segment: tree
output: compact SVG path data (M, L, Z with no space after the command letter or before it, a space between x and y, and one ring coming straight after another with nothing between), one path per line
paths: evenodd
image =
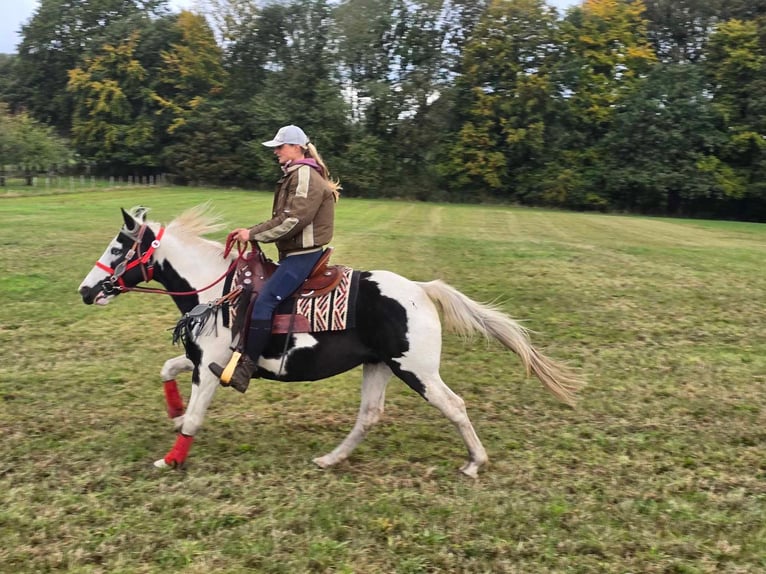
M702 57L707 40L714 26L720 18L720 0L643 0L646 7L644 15L647 20L647 34L654 46L659 60L666 63L697 62Z
M163 152L163 162L176 177L180 183L238 185L260 183L247 158L249 150L246 128L238 120L236 111L224 101L207 99L192 109L174 132L172 141Z
M69 0L42 0L29 22L22 26L22 40L20 44L15 74L18 87L14 94L12 103L15 109L25 108L37 119L55 127L61 133L68 133L71 126L72 108L72 94L67 91L68 71L79 66L84 56L97 49L108 39L114 27L131 18L131 28L135 30L148 23L151 16L161 14L167 0L92 0L88 2L73 2Z
M764 147L762 134L766 125L763 115L766 100L760 91L766 86L764 74L766 70L766 54L759 44L758 25L753 21L747 22L733 20L720 25L711 38L707 52L706 69L713 84L714 103L729 127L731 138L728 159L743 165L751 165Z
M258 142L272 137L277 128L288 123L297 123L307 131L333 171L338 172L338 152L348 141L348 109L334 74L335 68L329 31L332 24L330 7L322 0L299 0L289 5L274 3L257 10L254 4L245 0L210 1L206 4L212 7L213 17L224 40L224 77L215 69L201 74L200 79L222 78L204 95L204 82L197 82L198 90L185 90L187 94L197 93L183 115L176 115L183 120L172 127L173 133L163 158L170 169L187 181L205 181L213 183L271 184L278 170L277 164ZM209 44L196 43L193 54L214 53ZM179 78L173 64L165 78ZM162 90L169 90L163 78ZM186 61L195 60L190 54Z
M285 28L288 17L287 7L277 3L266 4L261 11L256 0L199 0L207 16L213 21L222 44L224 52L224 67L228 74L228 81L225 88L227 96L240 103L248 101L261 88L269 70L268 61L281 61L286 48L285 41L286 33Z
M746 181L747 189L742 205L765 212L766 200L766 116L766 23L762 19L754 21L731 20L720 25L710 39L707 49L704 68L712 84L711 92L714 105L727 128L727 141L719 157L735 170L738 175Z
M297 0L288 7L268 6L261 11L260 17L275 25L270 31L263 20L259 23L259 35L253 39L269 45L269 59L263 62L262 81L257 90L247 103L248 118L253 134L260 138L270 138L280 126L292 123L300 125L312 139L331 168L337 172L338 158L349 137L348 107L342 96L340 83L334 74L333 47L329 32L332 25L330 8L326 0ZM272 173L275 168L273 160L260 152L252 155L251 160L262 173ZM274 34L274 30L281 30L283 35L280 40Z
M541 0L493 0L464 49L458 86L470 91L466 99L465 119L449 152L449 160L442 168L453 185L465 189L488 189L493 195L507 199L522 200L528 191L528 177L541 167L545 159L547 123L553 86L548 75L556 52L556 13Z
M27 184L31 186L34 175L42 171L47 172L67 164L72 155L64 140L57 136L52 128L39 123L24 112L11 116L6 105L0 103L0 157L3 161L0 165L0 185L5 185L5 166L13 166L23 171L27 180Z
M663 62L700 62L706 49L707 43L716 26L731 19L754 20L766 13L766 0L643 0L646 7L645 17L648 21L648 35L654 45L659 59Z
M548 167L542 177L544 190L541 199L547 202L578 208L607 209L610 200L605 196L600 166L604 165L599 146L611 127L615 112L621 101L628 97L656 63L656 56L647 36L646 20L642 18L643 4L640 0L630 3L613 0L585 0L581 6L571 9L561 24L563 52L553 73L556 79L556 109L557 121L552 146L557 153L551 155Z
M435 168L441 146L450 125L434 122L441 110L452 107L449 101L453 94L451 87L461 49L486 2L467 1L423 0L412 2L389 0L382 2L367 0L350 0L339 5L335 11L336 29L341 77L352 107L352 116L360 128L353 131L363 138L365 149L374 150L374 171L364 174L365 183L359 185L368 193L383 194L386 188L389 194L412 193L412 187L423 191L428 186L434 188L439 179ZM359 142L355 140L354 146L357 150Z
M646 21L642 18L643 4L640 0L632 3L623 3L616 0L585 0L581 6L570 11L562 26L564 52L558 74L560 80L559 93L564 96L573 121L584 133L586 141L595 142L607 129L616 103L630 92L640 78L648 73L657 60L647 37Z
M17 59L16 55L0 54L0 101L8 103L13 96L13 93L15 89L15 81L14 66Z
M744 189L743 181L731 169L718 159L717 155L725 141L725 132L707 91L707 84L701 69L684 64L666 64L655 68L633 93L618 105L612 127L604 140L602 173L605 189L614 208L631 212L692 215L703 214L718 202L741 196Z
M147 72L134 55L139 36L136 32L119 45L104 44L100 53L86 60L84 66L70 70L68 89L74 99L74 109L72 129L73 140L79 152L102 169L110 168L123 173L142 172L158 167L159 161L157 129L154 117L157 110L154 95L147 81Z
M163 66L156 82L152 96L158 103L162 115L166 117L167 130L170 135L186 122L192 111L208 98L220 94L224 85L225 75L222 65L222 53L216 42L211 29L203 16L185 10L178 15L176 25L180 32L179 41L171 43L168 49L161 52Z

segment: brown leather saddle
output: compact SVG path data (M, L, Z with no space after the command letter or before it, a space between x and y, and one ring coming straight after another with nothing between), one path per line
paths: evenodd
M299 288L290 296L294 298L308 298L321 296L335 288L341 280L343 266L332 266L328 265L333 249L328 246L312 270L309 276ZM257 248L251 251L239 264L236 271L235 283L250 289L256 297L265 284L278 268L278 264L267 258L261 249Z
M277 311L273 319L272 333L305 332L310 331L307 318L294 312L296 300L319 297L335 289L343 278L343 266L329 265L333 247L327 247L305 281ZM246 330L253 304L266 282L278 268L278 264L267 257L255 242L251 242L252 249L245 257L240 259L235 271L234 284L240 291L239 298L232 327L235 333ZM294 311L290 313L283 312L285 305Z

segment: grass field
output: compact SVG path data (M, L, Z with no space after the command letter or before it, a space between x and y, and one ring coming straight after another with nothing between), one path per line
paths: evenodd
M75 289L120 226L119 206L151 205L151 219L167 222L184 209L210 199L232 227L254 223L270 211L270 193L145 188L0 199L0 572L379 573L760 573L766 571L766 234L765 225L580 214L504 207L465 206L344 199L338 205L335 261L363 269L390 269L416 280L442 278L476 300L493 300L534 331L534 342L549 355L580 368L589 381L576 411L559 404L533 380L525 380L518 360L495 344L446 336L441 376L463 399L491 460L476 482L456 472L466 455L457 433L441 415L401 383L391 381L384 418L347 462L323 472L309 461L335 447L353 425L358 404L359 370L316 384L286 384L255 380L245 396L224 388L217 394L185 470L157 473L149 465L167 452L175 437L165 413L159 371L164 360L181 352L169 339L178 314L167 297L128 293L104 308L85 307ZM186 396L190 381L179 380Z

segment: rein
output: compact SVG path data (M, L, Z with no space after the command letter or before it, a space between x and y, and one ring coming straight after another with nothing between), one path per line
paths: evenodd
M97 261L95 265L110 274L109 280L109 287L105 292L115 291L122 292L134 292L181 296L195 295L210 289L222 281L228 274L232 272L245 252L246 245L236 240L233 233L228 235L223 257L227 258L236 242L238 250L238 255L223 274L207 286L195 290L179 292L156 288L134 286L132 287L126 285L123 278L124 274L135 267L140 266L145 283L151 281L154 274L154 265L151 259L156 249L161 245L161 240L166 228L160 227L156 237L151 243L149 248L145 253L141 254L141 244L147 225L143 224L139 230L134 244L128 252L122 262L114 269ZM137 259L132 260L135 255Z

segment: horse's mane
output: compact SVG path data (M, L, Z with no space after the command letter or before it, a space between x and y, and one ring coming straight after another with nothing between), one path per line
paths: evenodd
M212 212L210 202L206 202L186 210L170 222L167 226L167 232L178 236L182 236L184 240L197 242L217 251L219 255L223 248L221 243L206 239L202 236L220 231L226 228L226 224L222 220L221 216Z

